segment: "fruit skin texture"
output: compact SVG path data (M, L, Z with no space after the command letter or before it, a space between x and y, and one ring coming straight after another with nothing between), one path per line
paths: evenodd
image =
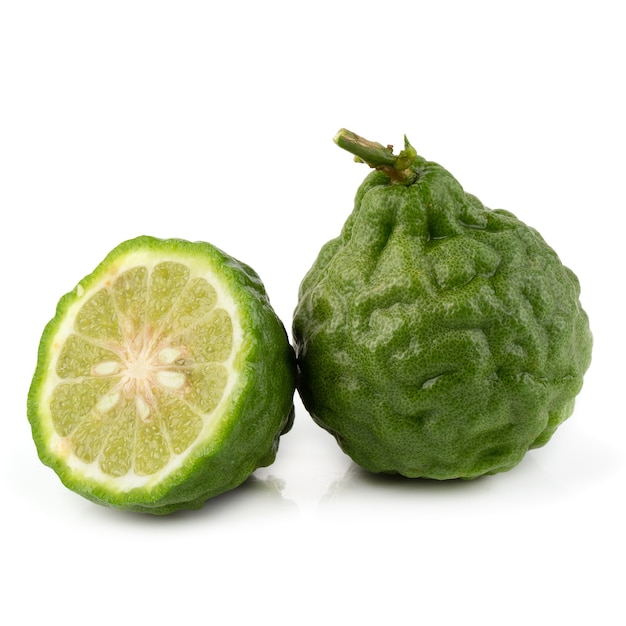
M162 515L182 509L199 509L208 499L239 486L259 467L270 465L275 459L280 436L290 430L294 417L293 400L296 373L294 353L282 324L272 308L261 280L251 268L208 243L142 236L123 243L113 250L97 268L59 301L56 315L45 328L40 344L37 367L29 392L27 410L39 456L43 463L52 467L66 486L94 502L127 510ZM138 248L157 253L174 251L208 260L222 278L238 305L245 346L240 355L241 373L213 437L196 448L181 467L152 489L142 488L116 493L96 482L77 475L48 448L45 427L40 424L39 403L42 378L49 366L53 340L63 314L79 295L102 276L118 257Z
M579 302L579 282L537 232L504 210L488 210L439 165L414 155L411 184L395 184L384 171L371 171L357 191L354 208L339 237L326 243L301 285L293 322L293 334L299 366L298 390L314 421L334 435L341 447L356 463L371 471L438 479L473 478L514 468L528 450L546 444L558 426L571 414L591 358L592 340L587 317Z

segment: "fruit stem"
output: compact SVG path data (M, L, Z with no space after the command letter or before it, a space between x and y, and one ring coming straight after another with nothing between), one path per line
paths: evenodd
M365 163L371 167L385 173L393 182L406 185L413 184L417 174L411 166L417 154L415 150L409 143L405 135L405 148L397 155L393 155L393 146L389 145L385 147L379 143L370 141L342 127L334 137L334 141L338 146L355 155L355 161Z

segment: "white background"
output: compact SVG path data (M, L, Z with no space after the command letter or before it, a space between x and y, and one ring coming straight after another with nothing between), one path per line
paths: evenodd
M625 492L624 323L623 314L625 198L624 65L626 50L620 2L423 2L250 2L20 1L0 3L0 178L2 297L2 390L0 614L1 623L128 624L460 624L624 624ZM366 170L331 142L340 126L399 147L405 133L423 157L440 162L489 207L504 207L538 229L580 279L595 338L594 359L573 415L545 448L530 452L514 471L468 483L392 480L366 475L341 454L332 437L314 425L298 400L295 429L282 439L276 464L258 471L243 487L210 502L201 511L157 519L96 506L71 493L37 459L24 409L41 333L58 301L120 241L142 234L207 240L253 266L263 279L277 313L289 329L299 283L323 243L339 233Z

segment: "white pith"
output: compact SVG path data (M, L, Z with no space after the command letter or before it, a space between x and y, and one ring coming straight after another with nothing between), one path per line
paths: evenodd
M78 297L67 309L51 350L51 364L41 394L42 413L47 417L48 445L51 452L77 473L113 489L121 491L158 484L168 475L179 468L196 447L209 439L224 417L224 411L238 379L237 363L242 344L242 333L237 305L227 288L208 262L191 255L173 253L156 255L152 252L136 251L121 257L91 286L79 285L76 290ZM158 264L165 262L183 263L190 269L190 280L201 276L214 287L217 297L212 310L222 307L230 316L233 327L233 345L228 360L219 362L228 372L227 383L218 406L208 414L202 415L203 428L195 442L179 455L170 450L169 462L155 474L138 476L132 469L124 476L114 477L101 471L98 459L91 463L84 462L72 452L69 437L61 437L53 428L50 407L50 403L54 389L63 380L56 374L56 365L63 345L69 336L75 332L74 323L80 309L98 290L113 283L117 277L133 267L142 266L150 271ZM150 338L124 337L116 350L121 361L103 361L93 365L91 375L97 378L115 375L121 381L98 401L97 410L105 413L117 405L124 396L133 398L138 416L147 423L151 420L155 401L151 389L157 385L166 390L181 390L187 383L186 377L174 368L185 357L184 348L163 343L151 343Z

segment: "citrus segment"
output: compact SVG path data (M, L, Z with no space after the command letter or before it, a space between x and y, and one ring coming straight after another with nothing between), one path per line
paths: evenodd
M134 399L122 397L107 417L110 424L106 439L99 460L100 469L106 474L113 476L123 476L131 470L133 457L135 433L138 427Z
M217 295L215 289L205 280L201 278L196 278L189 281L185 289L175 303L168 317L163 323L164 331L173 334L177 334L188 328L205 316L207 311L211 310L215 306L217 299Z
M139 475L149 475L155 473L166 465L171 456L170 447L158 419L145 422L140 419L138 423L135 444L136 450L134 471Z
M223 365L217 364L199 364L189 370L189 375L190 389L188 401L191 406L195 407L202 412L209 412L215 409L225 389L228 379L228 374L227 370Z
M118 317L113 298L107 289L102 289L86 302L77 315L74 326L77 332L85 336L98 340L111 340L119 342L122 338Z
M121 274L115 281L112 286L112 292L114 296L115 304L122 317L125 332L127 336L131 336L137 333L144 322L147 296L147 278L148 272L146 267L142 266L138 266Z
M154 267L150 275L148 296L147 303L147 321L150 323L157 323L165 317L185 287L189 279L189 270L186 266L179 263L163 262Z
M190 446L191 444L199 435L203 425L202 420L198 412L194 411L188 404L176 398L161 393L158 394L159 406L159 417L168 435L168 439L172 450L175 454L180 454Z
M76 334L71 334L67 339L63 347L57 363L57 373L62 378L76 378L89 375L104 376L118 373L121 367L121 359L115 352Z
M63 449L67 457L71 452L75 456L76 460L89 464L97 460L104 446L113 422L109 420L103 420L101 412L91 412L84 417L72 432L71 440L70 438L63 440Z
M61 382L54 389L50 401L49 409L51 414L52 424L56 432L61 436L69 436L99 403L103 404L106 399L110 397L109 393L116 381L111 380L101 380L90 378L86 378L73 382Z
M207 363L224 361L228 356L232 348L233 337L232 322L228 313L223 309L216 309L204 319L183 334L182 338L183 344L187 343L191 354L196 362Z

